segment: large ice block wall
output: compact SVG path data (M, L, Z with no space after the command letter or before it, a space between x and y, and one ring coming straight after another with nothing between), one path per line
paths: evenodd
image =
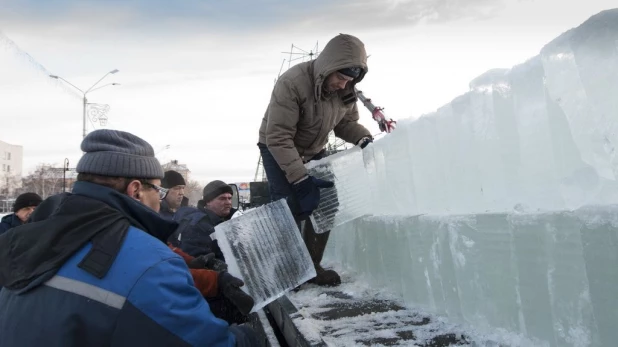
M310 172L336 180L336 188L325 193L327 200L337 196L338 204L325 204L316 214L319 225L334 227L327 256L359 271L376 284L388 286L412 304L421 305L472 324L520 332L552 346L607 346L617 344L618 332L613 326L618 319L618 158L618 9L600 13L546 45L538 55L510 69L493 69L473 80L468 92L432 113L415 120L400 121L398 129L363 150L354 149L310 165Z
M464 322L479 329L492 331L500 328L540 340L540 345L561 346L615 346L618 339L618 295L618 206L582 208L572 212L557 212L533 214L516 214L496 213L450 216L364 217L338 227L331 234L327 251L327 257L355 270L375 287L386 288L399 295L410 305L448 316L452 320Z
M355 206L354 210L382 214L461 213L494 211L571 209L590 204L618 203L618 9L599 13L580 26L565 33L544 47L539 55L511 69L493 69L470 82L470 91L432 113L415 120L401 120L395 132L377 141L362 152L358 149L325 161L308 164L320 177L325 166L337 168L326 170L347 180L362 181L365 196L371 191L372 197L370 206ZM355 200L360 185L340 185L343 193L339 204L361 205Z

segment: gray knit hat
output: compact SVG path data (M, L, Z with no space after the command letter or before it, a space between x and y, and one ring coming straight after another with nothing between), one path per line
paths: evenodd
M233 194L233 190L229 185L224 182L219 180L216 180L209 183L204 187L203 192L203 199L205 203L207 203L218 197L220 194L226 193Z
M142 139L130 133L121 131L114 130L100 129L89 133L82 141L81 148L84 153L77 165L76 170L79 173L85 173L117 177L159 179L164 178L164 173L159 161L155 158L153 149L151 145Z

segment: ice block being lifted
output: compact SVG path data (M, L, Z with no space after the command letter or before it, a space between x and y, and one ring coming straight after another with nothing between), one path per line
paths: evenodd
M255 302L252 313L258 310L316 275L312 261L292 215L284 199L263 206L216 226L214 236L225 257L230 274L243 280L245 285L242 289L254 298Z

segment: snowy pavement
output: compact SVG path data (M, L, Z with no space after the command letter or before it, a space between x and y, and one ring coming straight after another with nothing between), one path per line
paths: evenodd
M420 310L407 307L396 298L381 288L371 288L360 278L353 273L342 271L342 285L331 288L324 288L309 284L302 285L299 291L288 292L287 296L299 311L293 318L294 323L308 341L322 341L329 346L410 346L436 347L447 346L481 346L496 347L501 346L518 347L543 346L519 335L503 331L495 331L488 333L482 333L471 328L449 322L443 318Z

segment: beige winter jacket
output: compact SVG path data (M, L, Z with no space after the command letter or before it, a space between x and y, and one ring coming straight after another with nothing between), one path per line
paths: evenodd
M278 164L286 174L288 182L294 182L306 175L304 163L321 151L328 141L328 133L333 130L336 136L350 143L355 143L365 136L370 136L370 132L363 126L358 123L359 116L356 102L344 104L342 97L351 95L355 84L361 81L368 70L366 52L363 44L357 37L341 34L330 40L316 60L295 65L279 77L275 86L259 132L259 142L266 144ZM343 68L360 66L364 69L361 75L352 82L346 84L346 88L330 95L322 90L322 84L331 73Z

